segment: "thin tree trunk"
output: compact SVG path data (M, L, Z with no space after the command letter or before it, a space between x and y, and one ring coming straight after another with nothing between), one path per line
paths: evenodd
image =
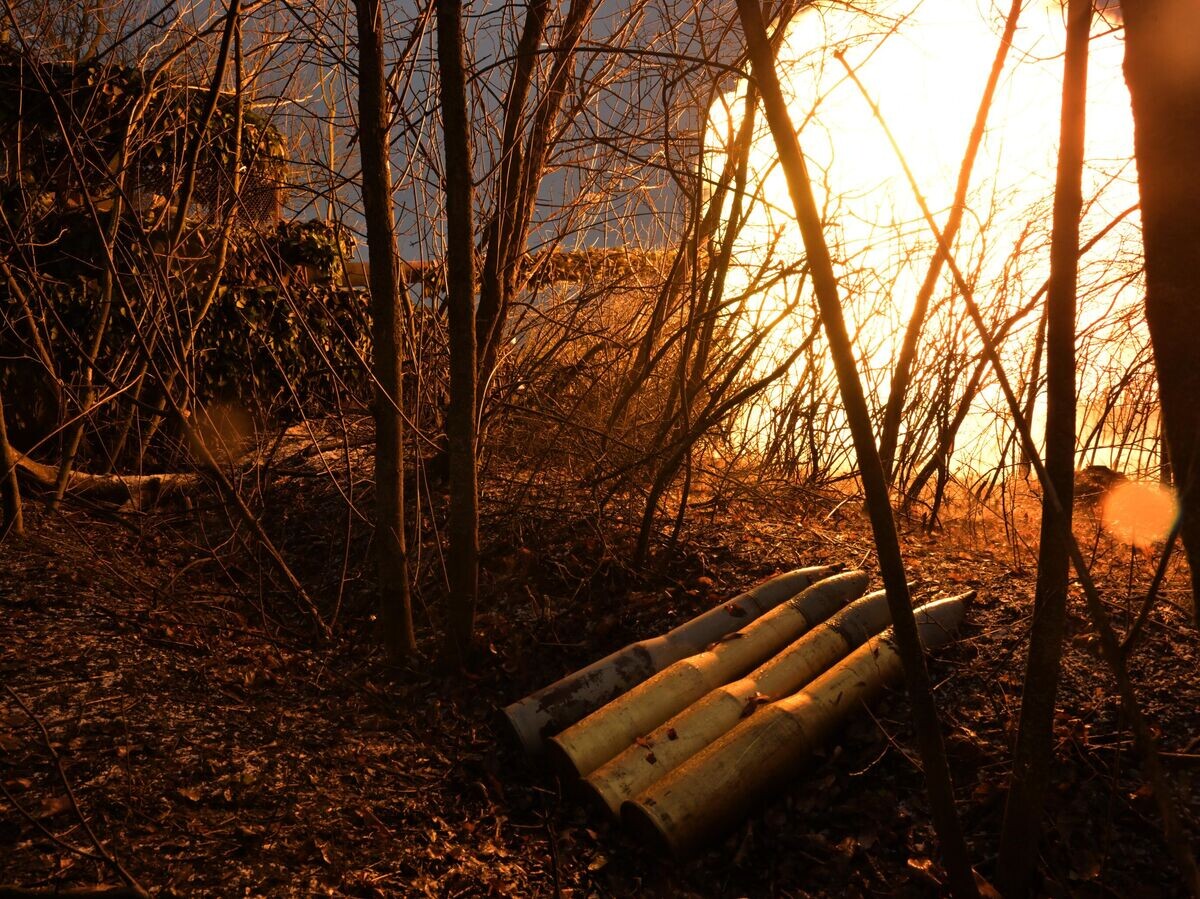
M1069 0L1060 136L1051 246L1051 271L1047 296L1046 358L1047 408L1045 468L1059 502L1043 501L1036 593L1012 778L1002 827L998 871L1002 894L1013 898L1028 895L1036 866L1043 810L1054 751L1053 727L1065 625L1070 553L1076 414L1075 365L1075 320L1084 152L1088 43L1092 18L1092 0Z
M107 268L102 278L100 305L93 328L92 340L87 350L83 375L84 387L78 420L67 435L49 509L52 513L62 501L82 440L90 411L95 400L94 370L102 348L113 305L115 272ZM138 117L136 105L125 125L122 142L117 159L116 190L110 215L108 230L100 236L111 246L115 246L124 212L125 181L129 143Z
M1034 351L1031 364L1023 413L1026 421L1032 422L1034 414L1040 383L1040 376L1045 349L1048 318L1045 310L1040 318L1035 340ZM1020 454L1020 469L1023 476L1027 477L1030 470L1030 465L1027 452L1021 447Z
M758 95L751 86L746 95L743 121L739 124L733 152L729 154L721 178L707 203L708 209L702 212L700 193L696 193L691 221L699 223L697 227L688 229L679 257L684 263L684 270L692 278L691 297L701 299L686 313L688 325L680 355L678 378L667 405L672 410L678 401L679 410L666 416L661 430L651 445L668 451L672 430L679 430L678 451L665 452L666 461L658 467L647 499L634 555L634 567L642 566L648 557L654 522L660 501L681 467L687 465L690 473L691 447L707 428L695 428L690 421L691 405L705 383L705 370L718 317L716 313L723 299L725 283L735 241L744 223L743 214ZM705 274L703 287L695 282L701 246L716 232L720 213L725 209L730 190L732 194L719 250ZM681 526L686 503L682 498L676 520L676 532ZM745 360L745 356L735 365L722 366L728 371L737 372ZM719 399L723 389L712 397Z
M83 374L84 386L78 419L72 427L66 438L53 492L48 511L55 512L62 500L76 459L95 398L94 369L102 347L112 307L113 293L113 272L105 271L102 280L100 307L95 321L92 339L88 347ZM114 201L112 230L104 238L114 243L117 225L121 214L122 201L119 195Z
M893 478L898 437L918 342L932 295L940 279L945 256L936 248L933 260L918 293L915 305L902 341L884 413L879 450L886 477L891 484ZM985 88L981 98L960 169L952 206L943 233L947 245L952 245L965 212L966 198L975 161L982 142L991 105L1008 54L1024 0L1013 0Z
M520 287L518 275L519 262L525 251L536 205L536 201L551 145L551 137L567 93L577 47L593 12L593 0L572 0L559 33L559 40L544 90L533 110L533 118L523 150L517 143L512 146L513 182L503 182L498 199L505 205L497 207L496 248L501 254L496 260L497 291L482 293L476 320L479 384L485 385L490 382L502 340L504 325L512 299ZM506 108L505 129L509 127L507 115L520 110ZM486 277L484 289L489 290Z
M787 181L808 258L821 319L824 325L858 461L898 648L902 659L934 823L940 841L951 892L955 897L973 897L978 895L958 816L935 703L912 609L888 491L839 298L838 287L804 159L774 68L774 59L757 0L737 0L753 70Z
M198 162L203 142L210 123L218 105L234 35L237 30L241 11L240 0L230 0L210 87L194 134L186 149L182 164L183 180L176 195L177 207L166 244L169 249L168 264L181 238L186 222L188 209L193 198L198 172Z
M1191 571L1195 620L1200 627L1200 490L1195 486L1200 428L1200 346L1195 335L1200 334L1200 186L1200 71L1195 50L1200 44L1200 6L1193 0L1129 0L1121 5L1125 24L1125 73L1131 96L1142 214L1146 278L1146 317L1156 360L1166 444L1181 503L1181 535Z
M446 624L444 658L457 666L466 660L472 641L478 586L478 506L475 426L476 418L476 364L474 242L471 151L463 41L461 0L436 0L436 13L445 170L447 293L450 369L450 397L446 423L449 460L450 488L447 561L450 594Z
M211 275L200 294L202 298L189 323L189 329L179 349L179 364L169 375L163 391L167 395L173 391L176 377L184 373L200 328L219 296L230 248L233 229L239 211L241 187L245 109L242 42L242 24L239 18L235 23L233 39L234 79L234 116L233 127L234 141L233 152L228 164L230 197L223 214L216 250L212 256ZM162 421L162 416L153 416L147 424L140 440L139 461L144 458ZM183 400L184 409L190 406L190 397L185 393ZM185 374L185 390L189 388Z
M400 406L401 390L399 291L389 151L389 125L383 35L381 0L356 0L359 54L359 111L363 201L367 232L373 347L373 365L376 382L375 414L376 544L380 609L384 643L394 658L402 658L416 650L412 616L404 516L403 436Z
M516 229L515 219L519 212L523 164L528 164L524 157L521 127L525 120L525 106L538 62L538 48L542 42L550 6L549 0L533 0L528 7L525 20L515 53L514 70L504 104L503 133L493 215L484 229L486 240L486 253L480 278L479 321L483 342L487 343L494 324L498 322L506 302L505 293L510 242ZM486 379L490 372L484 371L481 375Z
M1092 578L1088 563L1069 528L1066 534L1070 557L1085 598L1088 610L1098 636L1101 655L1114 675L1121 699L1121 706L1129 722L1141 763L1162 818L1164 839L1191 893L1200 899L1200 871L1181 821L1174 792L1158 755L1156 738L1140 706L1103 600ZM942 247L948 266L974 326L982 341L984 353L995 375L1014 423L1016 431L1047 499L1060 513L1064 508L1040 456L1018 398L999 358L996 338L984 321L971 288L954 259L952 251L945 242L911 171L893 139L893 145L927 226ZM1189 47L1200 43L1197 39Z
M0 538L10 535L20 538L24 536L24 528L21 501L17 476L16 456L11 450L8 442L2 395L0 395L0 512L4 513L0 521Z

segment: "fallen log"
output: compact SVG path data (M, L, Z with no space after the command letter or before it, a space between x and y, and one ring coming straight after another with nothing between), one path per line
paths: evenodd
M625 800L632 799L755 712L759 707L794 693L891 623L885 590L858 599L800 638L742 679L714 689L587 776L586 783L607 810L615 816Z
M705 651L672 664L548 741L548 749L560 771L586 776L611 759L636 740L717 687L743 675L865 591L868 579L864 571L840 573L817 583Z
M765 794L794 777L806 756L823 742L862 702L869 701L903 673L901 661L890 630L873 638L799 692L763 708L622 807L622 819L641 841L677 856L684 855L736 824ZM922 644L928 650L944 645L963 618L969 594L924 605L915 612Z
M72 470L66 486L67 492L111 502L127 503L138 509L146 509L169 497L188 495L200 489L204 480L200 474L176 473L141 475L98 475ZM58 468L37 462L22 453L13 450L17 467L39 485L51 489L55 489L58 473Z
M545 736L561 731L674 662L701 651L707 646L742 627L814 583L835 573L840 566L814 566L792 571L772 578L730 601L714 607L663 635L631 644L506 707L502 712L511 729L527 752L536 753L543 749Z
M15 886L0 886L0 899L148 899L149 894L145 891L134 887L82 887L58 889L54 887L46 888L38 888Z

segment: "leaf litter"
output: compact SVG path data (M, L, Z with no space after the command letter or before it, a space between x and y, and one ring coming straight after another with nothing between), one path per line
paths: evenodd
M871 556L868 525L846 505L831 532L824 508L797 508L780 499L772 509L737 508L689 526L678 544L655 570L632 572L609 547L633 537L628 526L611 520L603 541L588 524L559 515L526 515L519 532L485 528L481 653L469 675L451 679L423 665L388 667L373 639L369 582L347 584L338 642L313 646L298 623L277 611L287 600L261 587L251 558L206 566L194 527L182 517L143 521L133 529L75 511L33 521L25 544L0 544L0 604L7 623L0 677L33 708L58 748L84 814L105 844L155 895L562 896L932 896L944 890L902 692L896 689L839 734L787 790L703 854L683 865L660 859L572 799L569 788L502 741L495 709L631 640L658 633L780 569L828 561L854 562ZM932 537L909 525L904 548L920 595L980 589L960 639L931 663L969 845L986 875L1002 814L1033 585L1032 566L995 551L999 539L950 529ZM1042 889L1048 895L1180 896L1110 680L1089 642L1082 607L1073 601L1056 730L1056 760L1043 854ZM1159 606L1131 663L1145 710L1161 734L1165 760L1194 835L1200 815L1196 778L1200 712L1196 642L1181 602ZM6 790L64 843L86 846L37 731L10 703L0 707L0 757ZM0 813L3 883L62 888L112 881L112 873L40 834L5 801ZM1115 544L1096 558L1118 625L1126 626L1137 604L1125 602L1130 558ZM310 583L325 569L316 517L291 512L285 524L289 552L310 562ZM364 538L351 549L361 570L369 570ZM1178 571L1166 587L1168 599L1186 588ZM1134 578L1146 583L1154 560L1146 558ZM421 636L427 646L436 639L427 619ZM327 549L340 571L342 545Z

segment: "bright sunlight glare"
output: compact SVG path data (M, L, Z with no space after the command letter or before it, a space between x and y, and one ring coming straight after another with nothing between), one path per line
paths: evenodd
M868 395L884 403L896 352L935 245L897 158L867 101L833 54L841 50L882 112L940 226L947 220L966 143L1004 26L1005 7L960 0L884 0L865 11L822 3L799 14L787 34L778 65L813 180ZM1002 351L1011 372L1027 370L1043 304L1031 302L1048 273L1049 237L1058 141L1065 25L1059 4L1033 0L1024 11L988 119L987 132L970 181L966 215L954 243L956 260L993 327L1015 316ZM1132 158L1132 121L1121 66L1124 48L1112 24L1097 16L1090 53L1083 242L1125 215L1081 260L1079 326L1104 352L1080 352L1081 430L1097 414L1090 401L1146 354L1140 313L1140 241L1135 167ZM782 270L804 257L782 172L774 160L773 142L760 114L749 166L748 190L756 196L735 245L731 288L746 290L766 269ZM806 286L795 275L755 295L742 326L750 329L774 322L757 370L768 371L813 329L814 313ZM945 270L930 307L917 364L970 370L981 346ZM995 465L1008 438L996 388L983 390L959 436L957 457L979 468ZM744 88L726 94L710 112L711 177L718 178L744 108ZM791 387L804 376L801 362L742 423L748 443L766 440ZM1094 461L1111 463L1102 446ZM833 377L827 364L819 377Z
M1106 493L1101 504L1101 520L1106 530L1122 541L1138 547L1148 547L1166 538L1178 514L1176 499L1172 491L1158 484L1142 481L1129 481L1116 486Z

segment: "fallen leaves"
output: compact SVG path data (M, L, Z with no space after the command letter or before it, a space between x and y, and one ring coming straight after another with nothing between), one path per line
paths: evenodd
M37 810L36 815L37 819L42 819L51 818L71 810L72 806L69 798L64 795L48 797L41 804Z
M239 595L227 584L178 579L168 600L136 579L160 586L177 571L172 537L156 540L157 568L141 568L123 533L88 520L81 528L100 558L63 531L41 552L63 555L82 576L38 581L41 567L0 545L0 595L23 598L4 605L11 649L0 669L46 715L92 825L163 894L448 895L595 895L924 895L940 887L919 773L909 760L913 745L902 692L887 698L873 720L842 734L838 749L814 758L814 768L721 847L682 866L657 862L606 824L567 803L496 737L492 709L610 647L663 630L731 594L730 585L813 559L815 537L802 544L795 522L754 521L766 543L742 543L727 521L682 542L662 575L623 571L603 545L582 538L580 521L565 516L509 545L510 560L486 569L502 581L481 624L496 647L470 681L383 665L364 629L335 646L318 650L262 624L255 584ZM1150 797L1126 762L1117 707L1086 646L1070 644L1061 697L1059 780L1047 865L1085 890L1144 895L1169 894ZM933 540L916 560L931 582L950 574L999 586L971 615L968 631L948 662L934 660L952 762L972 842L988 846L1004 794L1011 735L1005 730L1019 694L1030 585L1003 562L961 547L947 563ZM1151 713L1162 722L1165 749L1190 753L1199 728L1194 646L1180 633L1152 626L1136 658ZM0 710L5 784L56 832L69 832L75 818L44 802L63 798L35 734ZM0 844L16 847L6 860L21 883L56 876L73 885L95 875L87 864L62 855L6 810L0 810ZM822 538L844 548L870 546L851 518ZM1112 575L1124 585L1128 556ZM787 557L768 555L774 546L789 547Z

